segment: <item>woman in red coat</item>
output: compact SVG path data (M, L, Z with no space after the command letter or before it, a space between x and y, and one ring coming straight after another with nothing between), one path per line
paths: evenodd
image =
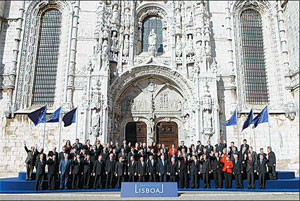
M168 153L169 151L169 156L172 157L178 154L178 152L177 147L176 149L174 144L173 143L171 149L170 147Z
M220 161L224 164L224 166L222 170L224 172L225 182L225 186L226 190L228 188L232 188L232 175L233 163L229 158L228 154L224 154Z

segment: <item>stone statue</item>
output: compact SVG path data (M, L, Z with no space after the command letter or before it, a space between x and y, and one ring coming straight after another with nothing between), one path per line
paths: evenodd
M123 56L128 56L129 54L129 35L125 35L124 43L123 50Z
M114 24L119 25L120 21L120 17L118 7L118 5L117 4L113 6L112 22L112 24Z
M101 114L97 113L93 115L92 122L91 132L90 132L93 136L97 136L99 135L100 127L100 115Z
M181 33L181 16L180 11L179 9L176 13L176 33Z
M148 49L148 53L149 51L151 55L154 56L156 52L156 35L154 29L152 29L149 35L148 40L148 45L149 43Z
M211 65L211 72L216 73L217 73L217 69L218 71L217 67L217 63L215 58L214 57Z
M191 56L192 55L194 54L193 42L192 35L189 35L188 38L188 48L187 46L188 49L187 54Z
M115 31L114 30L111 40L111 50L115 53L117 53L119 51L118 44L117 32Z
M212 101L210 93L209 92L208 85L206 82L205 88L204 95L202 99L203 115L203 125L204 133L207 134L212 134L212 126L213 128L212 119Z
M180 36L177 36L176 45L176 55L177 57L181 57L182 53L182 41Z
M291 120L294 120L296 115L296 111L297 111L294 103L292 102L288 102L290 103L285 104L285 116Z

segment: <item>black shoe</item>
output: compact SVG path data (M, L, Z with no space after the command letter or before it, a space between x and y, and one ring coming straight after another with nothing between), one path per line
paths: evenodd
M252 189L255 189L255 186L253 186Z

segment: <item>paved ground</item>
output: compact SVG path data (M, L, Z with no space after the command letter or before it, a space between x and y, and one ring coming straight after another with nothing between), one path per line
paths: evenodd
M279 193L257 192L196 192L198 193L192 192L185 192L180 194L178 198L147 198L147 200L299 200L299 193ZM121 198L119 193L95 193L83 193L77 192L79 193L61 193L57 194L53 193L28 194L0 194L0 200L94 200L144 200L144 198Z

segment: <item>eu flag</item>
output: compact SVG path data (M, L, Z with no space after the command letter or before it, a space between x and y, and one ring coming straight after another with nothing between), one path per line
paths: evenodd
M46 118L46 106L47 108L46 104L45 106L35 111L28 114L28 116L33 122L36 127L39 123L41 123L45 122Z
M237 125L237 113L235 109L234 112L230 119L223 125L227 126Z
M47 118L46 122L59 122L61 108L60 106L58 109Z
M68 127L67 126L71 125L71 124L76 122L76 112L77 108L74 109L64 115L63 119L62 119L64 123L64 127Z
M244 123L243 126L242 131L248 127L252 124L253 116L253 110L251 109L249 114L248 114L247 118Z
M257 124L268 122L268 106L267 106L253 119L252 123L253 123L255 128L259 125Z

